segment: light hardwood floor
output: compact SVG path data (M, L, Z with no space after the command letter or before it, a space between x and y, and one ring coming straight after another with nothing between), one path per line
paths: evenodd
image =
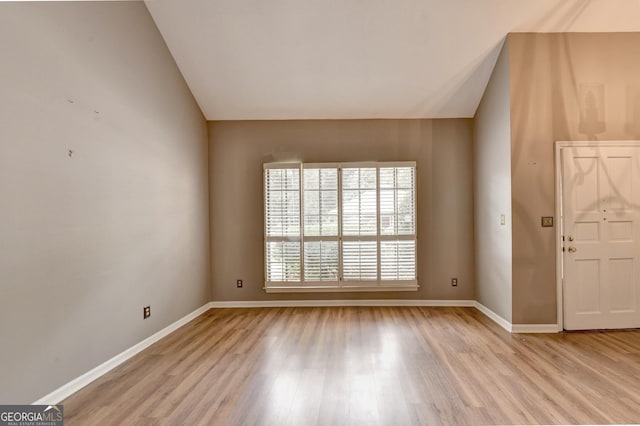
M386 425L640 423L640 331L590 332L537 335L509 334L473 308L379 307L212 309L64 401L66 425L138 424L267 425L310 425L373 424Z

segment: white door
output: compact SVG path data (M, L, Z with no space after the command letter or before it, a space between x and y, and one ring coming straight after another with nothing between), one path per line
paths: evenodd
M596 147L572 147L562 148L562 201L564 250L563 255L563 272L564 328L568 330L591 329L640 328L640 147L635 146L622 147L600 146Z

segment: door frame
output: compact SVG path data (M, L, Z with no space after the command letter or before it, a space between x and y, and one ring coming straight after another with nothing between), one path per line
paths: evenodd
M562 160L561 153L563 148L582 147L640 147L640 140L608 140L606 141L556 141L554 153L555 171L555 216L557 219L557 223L555 227L556 237L556 287L557 309L557 321L558 331L564 331L564 311L563 260L563 243L562 239L564 223L562 211L562 193L563 189L562 182Z

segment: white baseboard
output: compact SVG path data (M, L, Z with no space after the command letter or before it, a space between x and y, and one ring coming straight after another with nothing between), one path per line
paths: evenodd
M512 324L479 302L472 300L437 300L381 299L379 300L289 300L267 301L226 301L210 302L206 304L149 337L98 366L34 402L33 405L53 405L58 403L134 356L154 343L170 334L208 310L214 308L244 308L267 307L337 307L360 306L399 306L448 307L474 307L509 332L514 333L555 333L559 331L557 324Z
M513 324L479 302L475 301L475 307L484 314L510 333L557 333L562 331L557 324Z
M557 324L512 324L512 333L557 333L562 331Z
M503 328L507 331L511 333L512 331L512 324L508 321L481 303L476 301L474 307L485 315Z
M508 321L485 306L474 300L428 300L406 299L389 299L355 300L342 299L338 300L285 300L263 301L218 301L209 303L209 308L247 308L270 307L337 307L360 306L413 306L436 307L474 307L506 330L511 333L555 333L559 331L557 324L512 324Z
M474 307L476 302L472 300L421 300L399 299L350 300L288 300L266 301L226 301L210 302L210 308L245 308L268 307L337 307L360 306L414 306L437 307Z
M91 370L34 402L33 405L54 405L59 403L66 398L121 364L159 340L168 335L205 312L210 309L209 302L201 307L171 324L142 341L117 355Z

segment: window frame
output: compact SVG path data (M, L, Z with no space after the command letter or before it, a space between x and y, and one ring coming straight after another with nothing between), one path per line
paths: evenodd
M419 288L418 279L418 236L417 211L418 207L417 196L417 165L415 161L365 162L289 163L263 163L263 173L264 267L264 290L268 293L303 292L405 291L415 291ZM267 237L267 204L266 169L288 169L290 168L299 169L299 200L300 234L296 237ZM376 235L343 235L343 172L344 168L376 168ZM323 169L325 168L337 168L337 236L305 236L304 202L305 194L304 169ZM413 234L381 235L380 176L380 168L413 167ZM315 241L338 241L338 281L305 281L305 243ZM414 241L414 264L415 278L410 280L383 280L381 272L381 244L385 241ZM343 245L344 241L376 241L376 254L377 272L375 280L344 280ZM267 244L271 241L279 241L300 242L300 281L268 281L268 259Z

